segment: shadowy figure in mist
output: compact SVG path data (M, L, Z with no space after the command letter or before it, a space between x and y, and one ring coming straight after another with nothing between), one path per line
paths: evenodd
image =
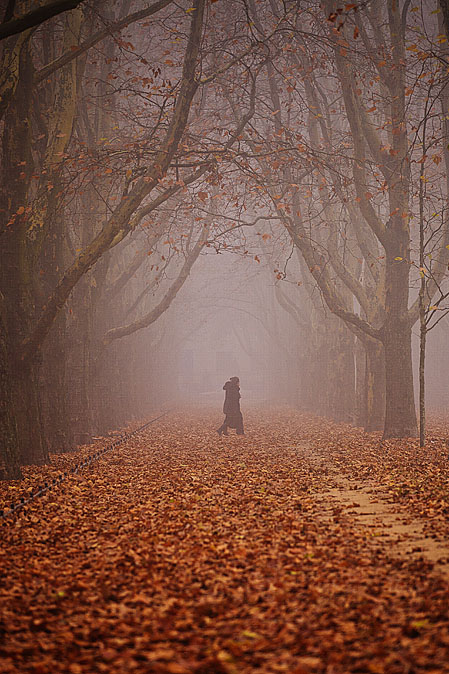
M219 435L228 435L228 428L235 428L238 435L244 435L243 419L240 407L240 396L239 377L232 377L223 385L223 390L225 390L225 399L223 407L223 412L225 415L225 419L221 427L217 431Z

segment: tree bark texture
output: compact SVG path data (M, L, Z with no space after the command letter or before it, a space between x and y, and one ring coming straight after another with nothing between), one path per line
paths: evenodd
M22 463L42 463L49 459L43 432L38 390L40 357L36 356L25 364L20 360L20 344L31 329L36 312L35 289L33 283L33 270L34 264L33 243L28 236L28 223L21 207L26 203L27 179L32 167L30 125L31 113L31 99L29 95L29 87L32 80L32 67L30 50L28 46L21 51L20 76L15 92L4 121L0 204L2 221L2 245L0 251L0 292L3 297L2 308L5 346L10 360L9 371L10 393L6 398L13 404L9 415L15 415L17 448L16 452Z
M0 461L3 462L3 477L6 479L20 479L22 476L20 468L20 457L18 451L18 444L16 420L11 393L10 384L9 359L7 349L7 344L2 326L0 324L0 453Z
M365 413L364 428L367 432L376 431L382 431L385 423L385 392L386 388L385 373L385 361L383 344L378 341L367 339L365 343L366 364L365 369Z

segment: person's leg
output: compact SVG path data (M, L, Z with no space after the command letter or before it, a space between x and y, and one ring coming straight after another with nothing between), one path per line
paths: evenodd
M224 435L228 435L228 427L225 419L223 423L217 431L217 432L221 437L222 433Z
M237 427L236 429L236 433L239 435L244 435L243 418L242 414L240 412L240 414Z

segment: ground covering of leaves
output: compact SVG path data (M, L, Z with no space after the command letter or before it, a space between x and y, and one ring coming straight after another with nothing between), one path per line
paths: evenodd
M380 444L380 436L285 409L253 410L246 414L247 435L219 438L214 429L221 419L208 410L171 413L79 475L75 475L43 497L13 522L0 527L0 673L79 674L138 672L152 674L242 674L249 673L328 674L365 673L380 674L449 673L449 582L432 563L419 558L399 558L351 516L321 517L319 494L333 487L336 473L376 485L398 507L426 521L434 536L445 538L449 532L449 467L445 442L449 432L444 420L435 420L430 450L419 451L414 440ZM31 491L43 480L79 460L79 453L53 457L52 466L27 468L25 481L0 484L0 507Z

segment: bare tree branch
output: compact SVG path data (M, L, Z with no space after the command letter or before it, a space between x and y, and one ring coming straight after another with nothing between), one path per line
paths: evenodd
M187 279L194 263L197 259L205 243L209 231L208 227L204 227L202 232L193 249L187 256L178 276L172 284L160 302L149 312L141 318L127 325L112 329L107 332L103 339L103 343L107 345L114 340L132 334L137 331L147 327L153 323L167 310Z
M0 40L4 39L8 37L25 31L41 24L54 16L73 9L74 9L85 0L56 0L38 8L18 18L11 18L0 24ZM10 7L8 7L5 19L10 15Z
M32 357L47 335L56 316L64 305L71 292L79 280L113 244L123 229L129 230L128 226L135 212L143 201L151 192L168 169L175 154L187 124L191 104L198 85L196 77L196 67L200 49L205 0L194 0L195 10L192 14L189 38L186 48L180 89L173 115L164 139L151 165L129 193L119 204L99 233L79 255L65 273L45 306L31 333L22 343L22 359L25 360Z
M76 49L67 51L37 72L34 78L34 84L38 84L46 79L56 71L81 55L101 41L110 35L137 21L148 17L156 13L174 1L172 0L160 0L149 7L129 15L111 24L105 28L95 33L80 45L76 45Z

